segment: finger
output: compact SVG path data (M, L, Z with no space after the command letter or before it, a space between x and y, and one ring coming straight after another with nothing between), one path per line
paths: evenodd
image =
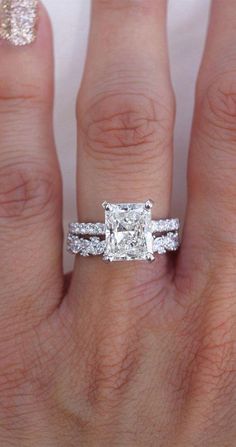
M86 67L78 102L78 132L79 138L78 161L78 198L79 218L83 221L104 221L104 211L101 206L103 201L118 202L144 202L149 198L155 202L153 213L154 218L168 216L169 210L172 163L172 132L174 113L174 103L169 74L166 35L166 1L161 1L157 4L154 0L144 1L129 0L128 2L96 0L93 3L91 29ZM104 275L112 273L97 259L90 264L99 269L101 281L104 281ZM125 270L127 274L138 266L116 263L112 270ZM82 263L87 265L87 261L77 259L77 268L81 273ZM75 282L79 281L79 274L75 273ZM150 267L150 272L155 270Z
M104 221L104 211L101 205L104 200L112 203L129 202L144 202L149 198L154 201L153 218L167 217L169 210L172 170L172 133L174 114L174 103L169 71L166 36L166 1L114 1L94 0L92 10L92 20L87 61L78 103L78 205L80 221ZM86 300L94 293L94 288L100 291L101 300L106 300L110 290L116 289L117 295L124 297L124 304L128 300L127 295L131 293L140 297L142 289L147 289L147 298L158 293L156 287L161 289L169 271L164 257L156 264L146 266L144 262L118 262L108 266L103 264L99 258L82 259L77 257L71 290L71 296L82 293ZM103 290L109 280L109 287ZM151 284L149 289L147 282Z
M130 0L126 2L95 0L93 4L90 40L86 67L78 104L79 146L78 154L79 162L78 180L79 210L81 217L91 220L104 217L100 205L105 199L113 201L143 201L150 197L156 202L155 212L165 216L169 211L171 180L171 169L172 131L174 108L169 74L165 24L166 2L144 1Z
M1 315L16 315L20 318L24 314L24 324L33 319L32 312L39 318L53 307L58 299L58 289L61 277L61 211L60 178L55 151L52 126L53 75L52 42L49 20L45 11L40 5L37 38L31 45L19 46L14 45L26 43L19 40L21 36L20 32L13 34L16 40L9 38L9 42L2 39L0 47L1 68L0 73L0 247L0 285ZM23 13L26 21L26 15L31 13L33 8L26 10L17 8L17 19L19 24ZM47 289L47 295L43 294Z
M236 128L236 61L235 52L236 24L236 6L233 0L226 2L215 0L212 5L211 18L205 52L199 76L196 99L196 106L190 155L188 215L180 266L190 271L199 272L205 274L217 264L223 269L227 268L231 275L235 270L236 239L235 235L236 221L236 152L235 148Z

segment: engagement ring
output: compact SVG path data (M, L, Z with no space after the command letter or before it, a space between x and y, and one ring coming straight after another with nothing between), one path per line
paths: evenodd
M105 223L70 223L67 241L67 248L71 253L83 256L98 255L103 255L103 259L108 262L119 261L146 260L152 262L155 258L155 253L159 254L163 254L169 251L176 251L179 247L179 232L180 224L179 219L174 219L152 220L152 212L153 202L150 200L144 203L129 203L113 204L105 202L102 205L105 210Z

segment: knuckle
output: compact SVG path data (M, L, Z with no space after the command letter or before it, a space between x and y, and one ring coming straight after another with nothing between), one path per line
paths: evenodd
M203 114L203 119L206 119L206 123L213 138L217 139L218 136L220 140L230 141L234 140L236 135L236 72L225 72L225 73L218 75L215 80L201 90L201 80L199 84L197 96L199 100Z
M0 79L0 114L4 114L8 112L14 112L23 109L38 109L39 106L45 106L51 102L51 96L48 91L46 92L38 85L30 83L23 83L15 80L11 78Z
M204 155L205 162L201 167L203 174L201 184L194 182L194 174L190 178L192 189L195 193L200 194L205 198L206 189L217 196L216 206L219 204L230 212L231 217L235 210L235 177L234 173L236 166L236 154L235 150L236 128L236 72L227 72L217 76L214 81L207 84L200 78L197 89L197 100L195 127L195 143L198 150L196 152L196 162L200 161ZM193 174L200 167L198 162L192 168Z
M85 113L81 113L83 108L78 107L78 115L79 128L87 155L95 160L103 169L112 164L113 168L122 169L126 166L131 164L138 169L144 169L152 163L153 159L160 158L170 141L173 122L173 114L170 105L165 102L157 101L144 95L120 94L112 94L103 97L89 107Z
M57 196L57 187L55 178L45 167L41 166L40 162L34 163L30 163L23 161L18 161L17 163L11 164L4 167L0 168L0 219L3 220L7 219L8 222L21 221L27 221L33 218L40 218L49 216L52 211L55 211L53 204Z

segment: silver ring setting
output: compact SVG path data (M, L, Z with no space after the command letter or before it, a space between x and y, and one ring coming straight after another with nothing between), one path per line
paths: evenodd
M180 225L179 219L168 219L152 220L152 213L153 201L149 200L144 203L119 203L113 204L104 202L103 207L105 211L105 223L73 223L69 224L69 230L67 240L67 248L69 252L83 256L93 256L102 255L104 260L108 262L119 261L144 260L151 262L155 260L155 253L160 254L176 251L180 245L179 233Z

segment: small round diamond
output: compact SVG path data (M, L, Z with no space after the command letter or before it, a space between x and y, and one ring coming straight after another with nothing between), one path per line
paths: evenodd
M100 255L104 253L105 245L105 241L100 239L99 237L92 237L88 239L81 238L75 235L70 235L69 233L67 240L67 245L68 251L69 251L75 254L79 254L82 256L96 255Z
M154 252L161 254L163 254L167 252L168 251L175 251L178 249L179 245L179 238L178 233L173 233L169 232L166 236L156 237L153 242L153 248Z
M180 224L179 220L177 219L168 219L164 220L153 220L152 223L152 232L155 233L166 233L171 231L175 231L179 230Z

